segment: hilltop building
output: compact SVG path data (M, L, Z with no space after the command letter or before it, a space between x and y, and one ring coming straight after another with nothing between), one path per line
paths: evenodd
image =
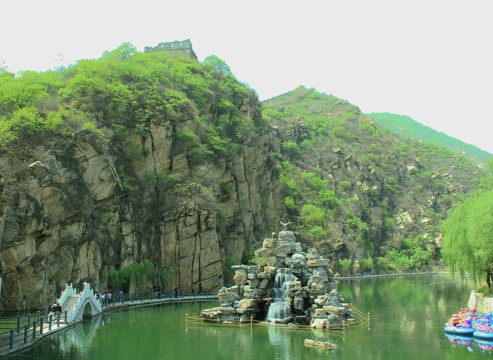
M146 53L156 51L167 51L175 53L180 56L188 57L193 60L197 60L198 59L192 47L191 41L188 39L182 41L164 42L159 43L156 47L150 47L146 46L143 51Z

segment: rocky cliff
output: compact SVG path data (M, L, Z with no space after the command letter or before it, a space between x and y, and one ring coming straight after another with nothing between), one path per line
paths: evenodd
M143 128L115 126L115 119L102 118L91 126L86 123L68 136L63 134L47 135L41 139L28 136L9 146L0 159L1 186L0 191L0 247L2 287L2 305L4 309L29 309L46 307L58 296L67 282L79 287L87 280L97 291L109 287L109 268L122 269L149 260L154 264L149 282L140 287L133 280L127 285L126 292L151 288L183 286L184 290L217 291L223 284L223 264L231 259L237 262L260 245L267 228L275 228L281 213L280 188L277 170L269 157L271 143L268 134L261 129L253 136L235 139L233 156L229 151L217 156L209 151L207 161L197 155L197 148L191 141L199 142L207 137L209 127L199 123L198 117L217 120L216 102L232 100L226 95L210 93L207 101L199 109L195 102L182 98L187 106L180 110L166 109L158 116L147 119ZM252 93L238 84L243 93L235 97L232 111L247 124L259 115L259 101ZM170 282L164 285L159 270L174 265ZM197 62L173 59L181 64L192 64ZM216 78L225 79L221 74L215 73Z

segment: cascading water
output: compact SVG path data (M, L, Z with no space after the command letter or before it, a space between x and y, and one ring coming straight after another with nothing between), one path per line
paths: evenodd
M267 316L267 320L271 322L278 323L282 323L287 321L293 316L291 312L291 308L288 295L289 290L294 284L296 277L292 274L290 269L278 269L276 274L274 286L275 299L273 303L270 305Z

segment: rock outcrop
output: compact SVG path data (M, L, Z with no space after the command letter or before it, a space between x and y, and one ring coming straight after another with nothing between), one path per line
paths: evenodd
M263 247L256 251L257 259L266 259L267 263L260 266L233 266L236 272L234 277L235 285L229 288L222 288L219 292L219 307L203 310L201 314L205 321L224 322L247 322L254 319L280 323L310 324L314 328L332 329L341 327L343 323L351 318L352 312L348 305L343 303L327 259L322 258L315 249L311 249L308 254L303 252L300 243L295 241L295 237L292 231L284 230L279 233L278 239L271 238L264 240Z

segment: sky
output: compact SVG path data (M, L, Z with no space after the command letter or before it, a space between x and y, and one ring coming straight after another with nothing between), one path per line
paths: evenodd
M408 116L425 125L493 153L493 121L491 107L493 96L493 22L491 18L493 4L492 0L306 0L302 1L254 0L245 1L227 0L140 0L136 1L118 0L2 0L0 8L0 63L12 72L27 70L42 71L74 63L79 59L99 58L105 50L111 50L128 41L142 51L145 46L155 46L161 42L190 39L200 62L209 55L216 55L228 64L236 78L252 87L262 101L289 91L301 85L344 99L357 106L365 113L388 112Z

